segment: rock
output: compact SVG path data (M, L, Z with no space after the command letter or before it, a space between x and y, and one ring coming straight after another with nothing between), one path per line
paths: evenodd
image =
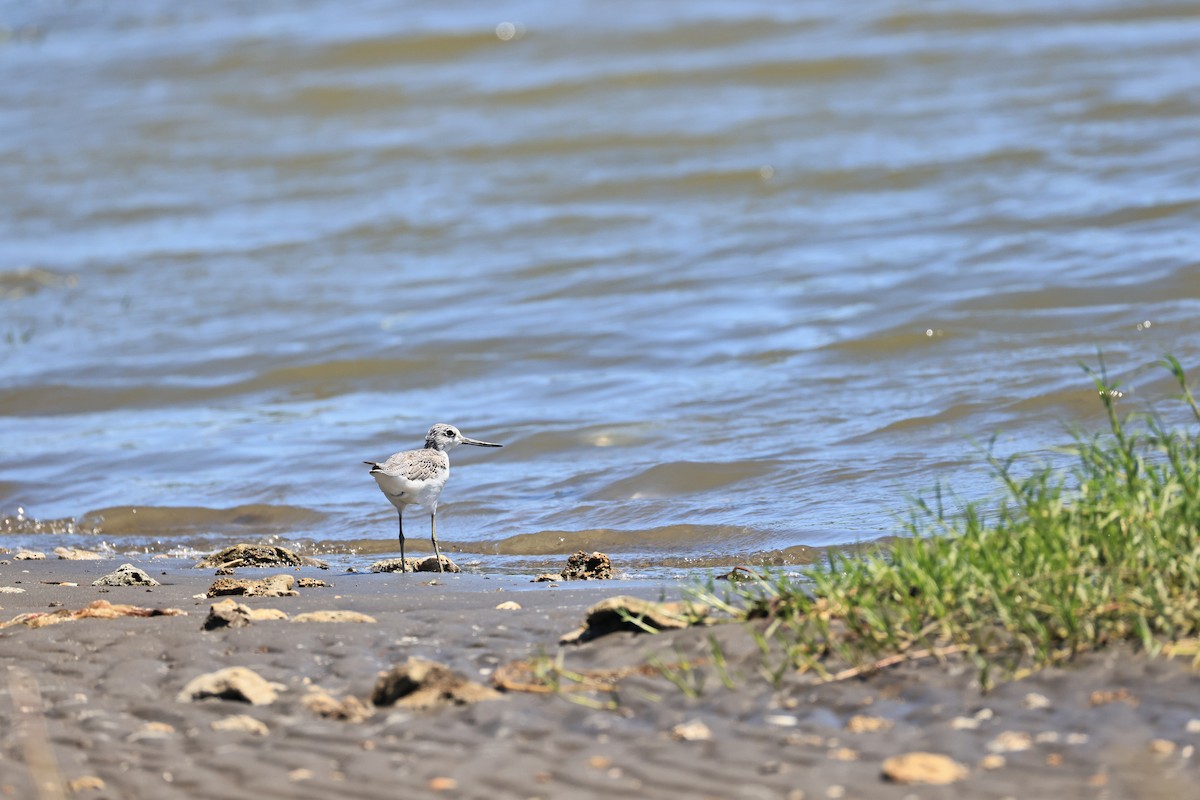
M1030 749L1033 744L1033 737L1027 732L1010 730L1001 733L986 746L988 750L995 753L1018 752Z
M231 667L196 677L181 690L176 699L180 702L192 702L212 697L229 700L248 702L254 705L263 705L273 703L277 696L277 692L287 687L267 681L255 672L245 667Z
M60 546L55 548L53 552L62 560L102 560L104 557L93 551L85 550L77 548L69 548Z
M242 567L277 567L286 566L290 567L311 566L328 569L328 564L315 558L301 556L290 550L279 546L269 545L238 544L221 550L205 557L195 564L196 568L230 569Z
M373 690L371 701L376 706L395 706L416 710L452 705L464 705L486 700L498 699L502 696L495 690L471 681L443 664L411 656L407 661L380 675Z
M398 558L386 559L375 562L370 566L370 572L439 572L438 560L434 555L422 558L406 558L402 561ZM441 556L442 571L449 573L461 573L461 568L445 556Z
M7 594L18 594L25 593L26 589L18 587L0 586L0 593Z
M70 780L67 785L72 794L80 794L86 791L103 791L106 787L105 783L100 777L88 775Z
M355 723L360 723L371 717L373 713L372 708L354 696L348 696L340 700L335 698L323 690L313 687L308 694L302 698L301 703L310 711L325 718Z
M212 630L227 627L243 627L254 621L287 619L287 614L281 610L268 608L258 609L252 608L228 598L212 605L208 616L203 626L203 630Z
M564 580L603 580L612 578L612 567L610 558L605 554L598 552L588 554L581 550L571 555L568 559L566 568L562 571L561 575Z
M522 606L518 603L514 601L506 601L499 604L495 607L498 610L521 610Z
M116 570L92 582L92 586L157 586L161 584L143 570L127 563L122 565Z
M228 716L212 722L210 726L214 731L231 732L241 732L261 736L269 735L269 728L265 723L248 715L240 714Z
M376 619L368 615L349 610L323 610L298 614L292 618L292 622L307 623L322 623L326 622L339 623L377 623Z
M846 729L852 733L863 733L882 732L890 730L894 725L893 721L885 718L865 715L855 715L850 718L846 725Z
M11 557L15 560L44 560L46 557L44 553L29 550L25 549L21 549Z
M588 609L586 618L582 626L560 638L560 644L579 643L618 631L636 631L655 633L667 629L681 629L697 624L707 624L712 621L708 616L709 606L682 602L653 602L630 596L618 596L604 600Z
M430 790L438 792L453 791L458 788L458 783L456 779L445 776L435 776L429 780L428 785Z
M295 596L299 593L295 589L296 581L293 576L286 574L277 574L264 579L249 579L222 577L217 579L206 592L209 597L228 595L261 596L267 597L290 596Z
M322 580L313 578L301 577L296 580L296 585L300 588L326 588L330 587L330 584Z
M21 614L6 622L0 623L0 629L20 624L32 628L39 628L63 622L87 618L107 619L130 616L137 617L172 616L184 616L187 612L174 608L154 609L122 604L112 604L103 600L98 600L79 610L59 609L52 612L36 612Z
M1092 692L1089 696L1089 704L1094 707L1106 705L1117 702L1121 702L1125 703L1131 707L1136 707L1139 703L1138 699L1127 689L1122 687L1111 690L1097 690Z
M684 741L708 741L712 739L712 733L709 727L703 722L699 720L692 720L692 721L681 723L674 726L671 730L671 735L673 739Z
M558 573L543 573L545 574L540 574L533 578L531 582L555 582L553 583L561 582L563 579L562 575Z
M1038 693L1030 692L1025 695L1022 701L1023 706L1027 708L1036 710L1041 709L1046 709L1051 707L1051 701L1043 695Z
M968 773L968 768L945 755L919 751L891 757L884 761L882 767L883 776L892 782L904 784L918 784L945 785L964 779Z

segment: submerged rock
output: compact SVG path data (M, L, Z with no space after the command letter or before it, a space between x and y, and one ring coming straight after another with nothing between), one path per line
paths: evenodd
M604 580L612 578L612 567L610 558L605 554L597 551L590 554L580 550L568 557L567 563L561 573L547 573L536 576L532 582L556 582L568 580Z
M413 710L434 708L441 706L469 704L485 700L498 699L502 696L495 690L470 680L440 663L410 656L407 661L394 667L378 677L370 702L377 706L398 706Z
M193 702L208 698L215 698L247 702L256 705L271 704L277 697L277 692L286 688L280 684L269 682L252 670L244 667L232 667L198 676L188 683L177 696L178 702Z
M600 580L612 578L612 567L610 558L605 554L598 552L588 554L581 550L571 555L568 559L566 568L561 573L564 580Z
M143 570L128 563L122 565L116 570L94 581L92 586L157 586L161 584Z
M242 567L314 566L328 570L328 564L317 559L301 555L280 546L270 545L238 544L221 550L202 558L194 567L199 568L232 569Z

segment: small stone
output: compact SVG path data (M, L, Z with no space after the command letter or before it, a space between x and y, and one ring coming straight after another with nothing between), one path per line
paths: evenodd
M160 583L143 570L128 563L122 565L114 571L92 582L92 586L159 586Z
M244 579L225 577L218 578L210 587L207 592L208 597L234 595L273 597L286 596L295 596L299 593L295 589L295 578L287 574L277 574L264 579Z
M212 605L208 616L203 626L203 630L213 630L225 627L243 627L255 621L288 619L286 613L278 609L262 608L252 608L227 598Z
M330 587L330 584L323 580L305 577L296 578L296 583L299 588L326 588Z
M828 751L827 756L832 760L848 762L859 760L860 754L852 748L841 747L839 748L834 748Z
M1079 732L1070 732L1065 737L1065 743L1069 745L1079 745L1086 744L1090 738L1088 734Z
M211 727L214 731L231 732L240 732L260 736L267 736L270 730L265 723L248 715L240 714L228 716L212 722Z
M693 720L675 725L671 730L671 735L673 739L684 741L708 741L712 739L712 732L708 726L703 722L699 720Z
M1017 752L1031 749L1033 742L1032 737L1028 733L1019 731L1004 731L986 745L988 750L996 753Z
M360 723L372 716L373 710L355 696L348 696L341 700L335 698L323 690L315 687L301 699L301 703L310 711L324 718L355 723Z
M25 589L20 587L0 586L0 594L18 594L25 593Z
M107 787L105 783L100 777L88 775L73 779L68 783L68 787L73 794L78 794L87 791L98 791L103 790Z
M1089 704L1094 707L1098 706L1107 705L1116 702L1123 702L1132 707L1138 706L1138 700L1126 689L1122 687L1114 690L1097 690L1092 692L1089 696Z
M245 667L231 667L196 677L185 686L177 696L178 702L192 702L208 698L215 698L248 702L255 705L271 704L277 697L277 692L286 687L267 681L255 672Z
M1200 733L1200 718L1193 718L1186 723L1185 730L1187 733L1194 734Z
M1037 710L1050 708L1052 702L1045 696L1038 693L1031 692L1026 694L1022 701L1023 705L1029 709Z
M384 559L373 563L370 567L370 572L433 572L460 573L462 568L445 556L441 556L441 570L437 557L431 555L423 558L408 557L402 560L398 558Z
M499 604L495 607L498 610L521 610L522 606L518 603L514 601L506 601Z
M1002 755L993 753L984 756L980 761L980 768L987 770L993 770L1003 768L1007 763L1007 759Z
M13 560L43 560L46 558L45 553L33 551L25 549L21 549L12 556Z
M654 602L631 596L616 596L602 601L589 608L582 626L560 638L560 644L577 644L618 631L648 632L654 633L667 629L681 629L707 622L708 606L685 602Z
M588 766L594 769L602 771L609 769L612 765L612 761L609 757L598 755L593 755L587 759Z
M867 733L882 732L890 730L894 725L893 721L886 718L866 715L855 715L850 718L846 725L846 729L852 733Z
M305 768L297 768L288 772L288 777L290 781L297 782L310 780L316 775L311 769Z
M438 776L429 780L429 789L440 792L447 791L453 791L458 788L458 783L455 779L450 777Z
M416 710L448 705L464 705L486 700L498 699L502 696L495 690L469 680L464 676L439 663L411 656L403 663L380 675L373 691L371 701L375 706L389 706L393 705Z
M968 770L965 766L944 755L919 751L891 757L883 761L882 770L885 778L895 783L912 784L944 785L956 782L966 777Z
M358 612L350 610L322 610L298 614L292 617L292 622L301 623L376 623L377 621L374 617Z
M1050 767L1057 767L1062 765L1064 759L1061 753L1053 752L1047 754L1045 760L1046 765Z
M1059 733L1055 731L1044 731L1038 733L1034 738L1035 743L1042 744L1050 744L1057 743L1061 737Z
M1151 741L1148 751L1157 756L1169 756L1175 752L1176 748L1176 744L1170 740L1158 738Z
M974 730L980 728L980 721L972 717L966 717L960 716L952 719L949 723L950 727L955 730Z

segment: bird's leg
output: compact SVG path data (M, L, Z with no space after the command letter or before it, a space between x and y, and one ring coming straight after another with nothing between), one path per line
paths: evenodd
M401 571L407 571L405 557L404 553L405 549L405 537L403 532L402 517L402 510L398 509L398 535L401 563Z
M436 509L434 509L431 514L431 536L434 550L438 565L438 572L444 572L444 568L442 562L436 536Z

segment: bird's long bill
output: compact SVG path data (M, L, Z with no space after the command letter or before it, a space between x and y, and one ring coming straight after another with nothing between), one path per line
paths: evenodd
M503 445L494 443L490 443L463 437L461 444L485 447L502 447Z

